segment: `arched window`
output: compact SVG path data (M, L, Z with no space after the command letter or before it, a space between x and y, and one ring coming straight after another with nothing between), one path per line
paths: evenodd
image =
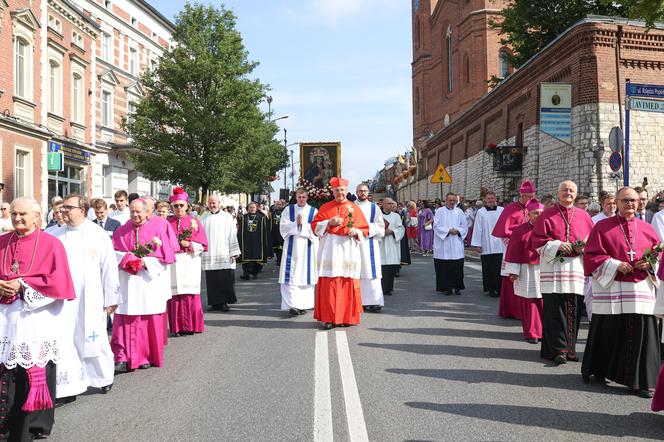
M446 42L447 64L447 88L448 92L452 92L453 88L453 77L452 54L452 35L451 26L449 26L446 35Z
M416 87L415 92L414 106L415 108L415 114L418 115L420 114L420 91L419 87Z
M62 86L61 65L54 60L49 60L49 89L48 112L61 115L62 111L61 101L62 91Z
M499 77L502 78L506 78L509 74L509 69L510 67L507 56L508 56L507 52L504 48L499 51Z
M30 91L31 57L30 44L25 40L21 38L16 38L15 47L15 95L24 98L30 98Z
M417 17L415 23L415 27L414 31L415 35L414 34L415 42L415 48L418 49L420 48L421 40L421 26L420 22L419 17Z
M71 117L72 121L79 123L83 123L84 119L83 116L84 110L84 98L83 77L78 73L74 73L72 76L72 110Z

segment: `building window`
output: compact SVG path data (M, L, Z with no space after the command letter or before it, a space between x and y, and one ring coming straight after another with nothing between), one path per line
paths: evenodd
M152 40L156 42L158 41L158 34L156 32L152 32Z
M129 51L129 73L134 76L137 75L138 69L138 51L134 48L130 48Z
M102 166L102 196L111 198L112 194L112 188L111 184L112 178L112 166Z
M105 0L104 5L105 9L109 11L113 10L112 9L112 4L111 0Z
M49 172L48 183L48 196L49 200L56 195L61 197L73 193L84 194L84 186L83 188L84 179L83 168L64 164L64 171L60 173L53 172Z
M30 152L17 149L15 157L15 197L20 197L29 196L30 170Z
M60 33L62 33L62 25L60 20L51 15L49 15L48 20L48 27Z
M499 52L499 77L502 78L506 78L509 74L509 67L510 69L509 63L507 57L507 53L505 49L501 49Z
M524 140L524 126L522 122L518 123L516 138L516 143L514 143L518 146L523 146Z
M112 119L113 115L113 102L112 93L107 91L102 91L102 98L101 102L102 110L102 126L109 128L113 128L113 123Z
M14 64L14 76L16 80L14 83L14 95L24 98L31 98L29 91L31 70L30 65L31 57L30 44L21 38L17 38L15 49L16 61Z
M133 123L136 111L136 103L133 101L128 100L130 101L127 101L127 123L129 124Z
M139 27L138 26L138 23L136 18L135 17L131 17L131 26L135 28Z
M113 50L112 39L112 34L104 32L102 35L102 59L107 62L112 64L112 54Z
M72 77L72 115L71 117L74 122L83 123L84 95L83 81L83 77L78 73L74 73Z
M452 93L453 87L453 77L452 54L452 35L451 26L449 26L446 35L446 43L447 75L447 91Z
M418 115L420 114L420 91L419 87L416 87L415 92L415 98L414 102L415 110L415 114Z
M83 48L83 38L78 32L74 31L72 33L72 44L79 46L77 47Z
M62 113L61 99L62 95L62 83L61 68L60 64L53 60L49 61L49 92L48 111L51 113L61 115Z
M421 26L420 22L419 17L418 17L415 22L415 48L419 50L421 43Z

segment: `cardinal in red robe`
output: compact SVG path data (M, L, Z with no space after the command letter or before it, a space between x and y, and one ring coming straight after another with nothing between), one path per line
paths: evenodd
M345 326L358 324L363 310L360 287L361 263L361 243L368 234L368 223L361 210L346 198L349 181L335 176L330 181L335 199L321 206L312 223L312 228L317 236L321 237L318 252L319 272L314 311L314 318L325 323L325 329L330 329L337 325Z

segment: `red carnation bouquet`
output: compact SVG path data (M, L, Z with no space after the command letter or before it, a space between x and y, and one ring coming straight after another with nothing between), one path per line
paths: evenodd
M151 241L144 244L138 243L132 251L125 254L119 265L120 268L130 274L135 275L139 273L145 266L145 264L142 258L146 257L155 251L157 247L161 246L162 242L157 237L153 237Z

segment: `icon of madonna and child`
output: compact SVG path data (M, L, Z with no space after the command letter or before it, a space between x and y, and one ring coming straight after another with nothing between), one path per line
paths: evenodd
M302 170L302 176L316 188L323 188L328 186L331 178L338 175L339 171L339 156L340 144L328 144L324 145L318 144L301 144L301 158L303 159Z

